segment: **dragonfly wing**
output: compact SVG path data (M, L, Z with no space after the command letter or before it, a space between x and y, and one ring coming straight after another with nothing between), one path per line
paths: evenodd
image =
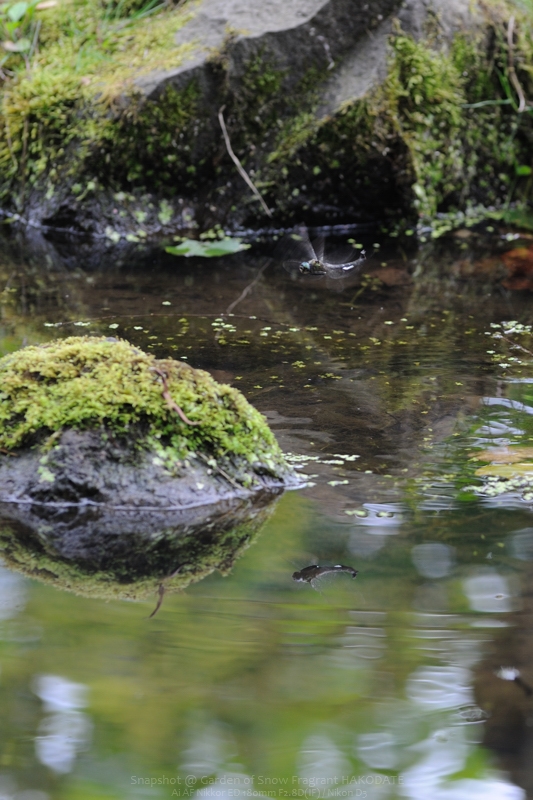
M324 255L325 244L325 240L324 236L320 236L313 240L310 244L314 251L315 256L318 260L323 261Z
M316 258L315 252L312 245L306 228L298 228L293 231L282 238L278 243L274 252L274 257L279 261L286 262L296 261L300 263L304 261L309 261Z
M326 264L326 273L329 278L336 280L348 277L352 270L354 266L342 265L332 265Z
M300 267L301 261L292 259L282 261L283 268L288 271L292 275L296 275L300 273Z
M355 260L342 263L337 263L326 262L325 265L328 275L335 278L346 276L346 274L359 267L366 261L366 258L363 251L363 255Z

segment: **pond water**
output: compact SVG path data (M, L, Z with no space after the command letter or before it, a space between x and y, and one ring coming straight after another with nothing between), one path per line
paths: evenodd
M0 797L21 800L91 800L95 798L412 798L416 800L513 800L533 796L533 699L533 517L527 486L494 492L468 460L475 448L523 446L533 441L528 390L533 394L533 359L493 336L502 319L533 323L532 296L502 288L493 257L502 240L459 237L417 249L383 248L356 274L341 280L290 274L270 258L267 244L225 259L180 259L153 251L54 244L38 236L30 242L11 238L1 242L1 353L72 334L120 335L158 356L180 358L237 387L267 417L284 451L309 481L306 489L285 493L256 540L226 577L214 574L180 594L168 595L155 618L147 619L157 600L135 603L80 597L0 568L0 694L3 708L0 747ZM359 575L331 574L312 582L292 580L293 573L313 564L352 566Z

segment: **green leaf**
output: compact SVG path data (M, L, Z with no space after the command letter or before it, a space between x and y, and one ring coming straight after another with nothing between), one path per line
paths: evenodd
M14 22L19 21L26 13L29 7L29 3L20 1L16 3L8 8L7 15L10 20Z
M527 176L531 175L532 172L532 168L526 165L517 165L515 169L516 175L519 176Z
M8 40L1 43L4 49L10 52L26 52L31 48L31 43L29 39L24 38L15 42Z
M250 245L243 243L241 239L228 237L215 242L211 241L202 241L186 239L177 246L166 247L165 249L169 254L180 256L220 257L226 255L233 254L244 250L249 249Z
M522 208L518 209L507 209L501 216L504 222L505 222L512 226L526 230L533 231L533 212L529 209Z

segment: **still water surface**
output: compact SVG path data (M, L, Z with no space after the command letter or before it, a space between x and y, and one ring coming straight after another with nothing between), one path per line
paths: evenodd
M1 244L1 354L58 337L90 333L122 336L161 357L180 357L238 388L266 415L284 450L309 481L307 489L283 495L267 525L227 578L215 574L179 595L168 596L156 617L147 619L155 603L108 602L75 596L1 568L0 575L0 797L21 800L91 800L95 798L206 798L289 797L442 800L519 800L533 795L533 714L527 690L496 675L501 666L518 668L525 681L533 684L533 522L530 503L517 493L481 498L460 489L473 479L466 462L474 447L533 442L520 402L533 377L532 365L501 366L489 323L508 319L533 322L530 296L506 291L483 277L484 243L468 248L459 241L417 252L385 251L365 266L364 274L337 281L290 275L268 258L268 248L218 260L178 259L147 251L91 253L37 239L29 247L11 239ZM311 583L292 581L292 573L311 564L344 564L359 570L356 580L343 573Z

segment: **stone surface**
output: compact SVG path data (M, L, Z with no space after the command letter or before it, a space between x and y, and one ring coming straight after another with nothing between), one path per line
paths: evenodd
M322 103L319 115L334 113L345 103L362 97L386 75L387 42L395 21L400 23L403 31L419 39L424 36L428 20L438 21L441 36L449 42L457 31L472 29L482 24L483 17L469 0L375 0L371 3L361 0L269 0L200 0L193 12L192 19L176 34L176 44L193 43L194 47L178 69L166 72L155 72L137 79L135 84L151 99L157 98L168 84L183 86L198 76L206 89L210 82L210 65L214 54L223 49L228 65L229 80L237 91L244 62L254 53L261 53L264 58L273 57L280 68L287 70L288 85L297 81L306 67L321 63L334 73L321 89Z
M300 76L299 70L321 62L328 67L335 67L335 58L341 59L371 29L399 6L399 0L374 0L371 5L363 0L296 0L290 3L279 0L262 1L258 0L202 0L193 11L193 17L176 35L176 44L193 43L195 47L179 68L167 73L155 73L136 80L137 85L150 97L157 96L169 82L181 85L195 75L200 67L208 69L214 53L223 49L229 66L228 73L230 83L238 81L245 62L252 54L262 52L264 56L274 58L280 68L287 70L288 83L294 83Z
M391 35L399 34L427 45L423 67L431 70L431 59L448 53L455 34L464 33L481 48L504 10L473 0L264 0L198 0L185 6L190 18L175 35L176 48L190 47L177 68L132 76L135 92L127 91L113 106L117 137L114 144L95 143L95 153L73 168L66 163L64 173L74 186L95 185L97 190L79 200L66 184L53 192L34 189L26 201L25 218L35 226L76 227L117 243L123 237L132 242L181 230L208 229L217 223L230 228L270 225L269 219L235 168L222 134L218 111L223 108L231 147L266 198L275 226L299 223L374 222L393 216L414 219L422 204L426 217L455 205L497 203L505 187L495 186L506 167L503 143L509 139L509 119L486 120L487 129L501 130L501 143L491 144L480 158L475 143L466 154L461 151L469 88L453 85L455 64L429 81L446 83L439 99L428 88L416 112L423 121L413 122L412 108L399 123L395 97L390 108L371 109L378 118L377 131L368 130L367 138L344 148L343 138L353 143L357 129L341 131L344 112L366 102L383 85L392 61ZM433 109L455 95L460 122L447 109L435 130L431 130ZM434 170L423 144L437 135L435 148L444 159ZM485 191L473 174L478 168L494 191ZM521 142L508 162L522 163ZM105 163L114 163L114 177L110 179ZM105 142L114 142L109 131Z
M287 474L287 481L274 478L256 464L254 485L248 489L238 484L239 470L233 472L234 477L210 468L199 458L191 458L179 474L171 474L161 466L155 453L138 451L124 439L103 438L98 432L67 430L60 436L57 447L47 459L47 467L54 476L54 481L43 480L41 453L36 449L26 451L15 457L4 456L0 464L0 548L7 563L31 576L83 594L108 597L139 597L152 594L163 580L169 589L180 589L217 569L226 571L270 514L272 504L286 488L299 486L299 477Z
M28 449L15 456L0 456L0 502L48 504L66 504L65 508L72 506L103 507L127 510L143 509L152 510L158 509L175 511L203 506L236 498L247 498L261 491L281 492L286 486L298 486L298 481L288 468L285 481L281 475L274 477L258 463L247 467L247 471L254 476L254 484L247 488L239 483L245 476L243 465L233 467L226 464L226 469L209 467L199 456L187 458L179 470L167 471L155 452L135 449L136 434L133 428L130 437L113 437L102 431L86 431L66 430L59 438L55 447L46 457L47 474L54 478L43 478L43 455L38 448Z

